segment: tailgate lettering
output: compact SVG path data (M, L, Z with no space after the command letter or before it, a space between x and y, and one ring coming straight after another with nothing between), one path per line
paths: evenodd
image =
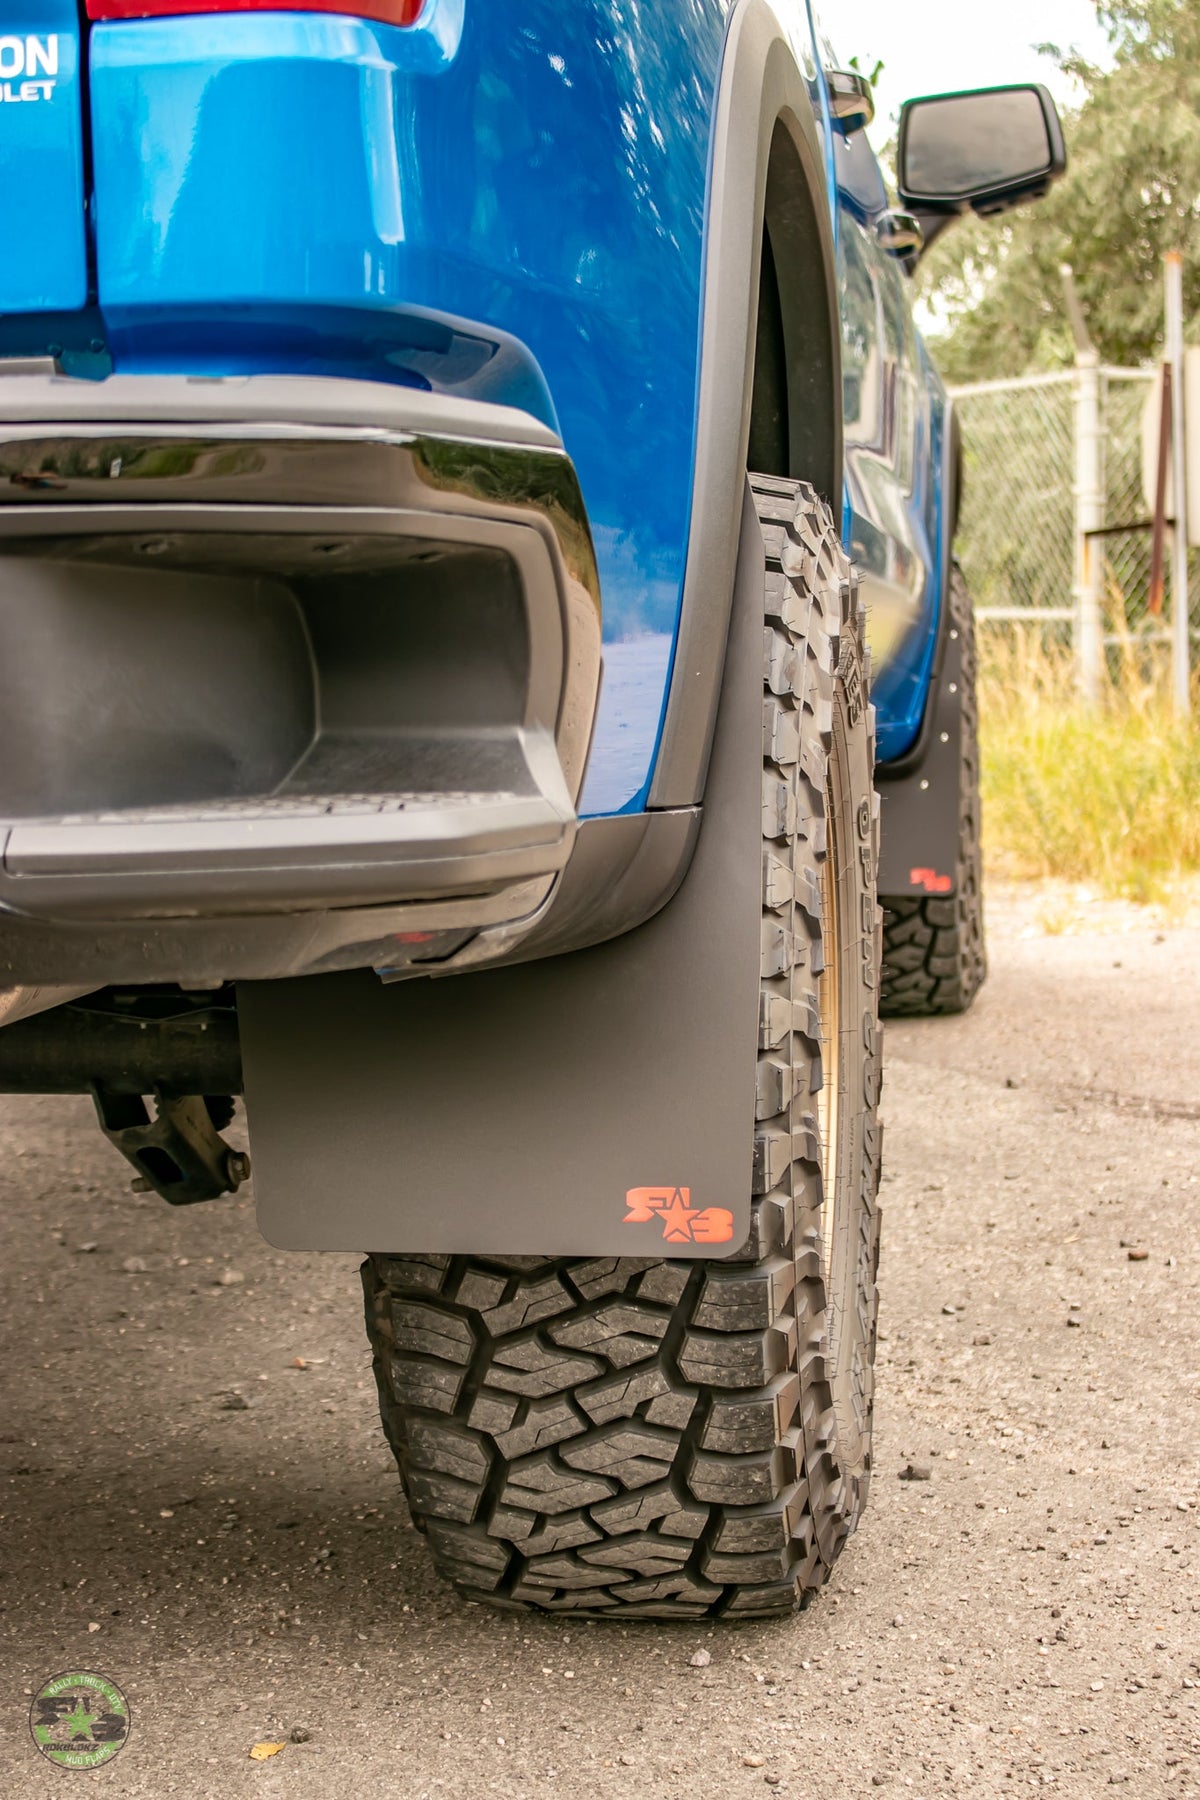
M32 102L52 99L59 70L59 39L57 35L41 38L31 35L24 38L10 35L0 37L0 102L9 103ZM15 85L21 76L30 77Z

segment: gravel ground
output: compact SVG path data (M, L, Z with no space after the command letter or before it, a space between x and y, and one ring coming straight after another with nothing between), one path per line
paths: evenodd
M885 1228L876 1479L868 1516L817 1605L787 1625L623 1627L493 1615L459 1603L435 1583L378 1432L353 1258L281 1256L262 1244L244 1200L176 1212L132 1192L81 1101L0 1101L0 1139L8 1166L0 1472L0 1792L17 1800L83 1788L115 1795L434 1800L553 1795L848 1800L871 1793L1007 1795L1031 1788L1090 1798L1116 1785L1135 1797L1200 1795L1200 1650L1197 1270L1200 1265L1200 929L1155 929L1130 909L1098 909L1064 935L1048 936L1032 899L1009 893L993 911L993 979L969 1018L891 1026L887 1035ZM71 1666L103 1671L129 1694L134 1733L116 1761L86 1777L54 1770L35 1755L27 1730L29 1693ZM247 1753L264 1739L286 1747L261 1763Z

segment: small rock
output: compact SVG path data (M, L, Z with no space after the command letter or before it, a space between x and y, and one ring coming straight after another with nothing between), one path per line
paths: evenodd
M941 1310L943 1315L952 1317L956 1316L957 1308L953 1305L943 1305Z
M975 1347L986 1347L991 1345L992 1341L990 1334L986 1333L979 1333L974 1336L972 1342Z
M765 1764L765 1756L754 1754L748 1754L743 1757L743 1766L750 1768L762 1768Z
M293 1727L290 1733L290 1740L294 1743L302 1743L310 1741L311 1737L311 1731L305 1727L298 1725Z
M767 1772L764 1776L764 1780L766 1784L774 1787L779 1785L782 1778L778 1773L772 1772Z
M711 1654L707 1649L701 1648L694 1653L690 1660L690 1666L694 1668L704 1668L710 1666L712 1659Z
M245 1274L239 1270L231 1268L225 1268L214 1280L214 1285L223 1286L230 1286L245 1283Z
M96 1633L100 1631L102 1626L97 1622L89 1622L87 1629L89 1633Z
M1069 1328L1082 1328L1083 1322L1082 1318L1073 1314L1067 1317L1066 1323Z
M1097 1680L1090 1683L1090 1690L1097 1693L1103 1691L1104 1684L1103 1681Z
M131 1274L147 1272L147 1265L144 1259L135 1256L124 1259L121 1265L122 1271Z
M903 1481L916 1482L925 1482L932 1479L932 1469L927 1465L909 1462L899 1473L899 1479Z
M219 1409L228 1410L248 1410L259 1403L263 1396L257 1395L247 1396L235 1390L231 1390L218 1396Z
M1128 1254L1128 1260L1131 1262L1143 1262L1149 1260L1149 1252L1144 1249L1129 1249Z
M887 1777L883 1774L877 1773L871 1776L872 1786L878 1788L886 1785Z
M1006 1089L1014 1090L1019 1087L1019 1083L1017 1079L1010 1077L1006 1077L1005 1082ZM877 1786L882 1783L882 1778L874 1778Z
M97 1250L98 1246L96 1241L81 1242L77 1247L77 1252L83 1254L92 1253Z
M891 1622L892 1628L902 1628L905 1622L903 1615L897 1614L892 1618Z

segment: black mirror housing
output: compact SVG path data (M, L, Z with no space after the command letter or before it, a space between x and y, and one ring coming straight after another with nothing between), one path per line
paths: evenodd
M1067 159L1061 124L1054 101L1045 87L1031 84L960 92L910 100L902 107L898 148L898 186L902 204L919 214L951 217L972 210L982 215L1001 212L1039 197L1065 172Z

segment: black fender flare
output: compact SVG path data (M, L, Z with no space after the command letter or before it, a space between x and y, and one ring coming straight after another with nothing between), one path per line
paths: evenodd
M740 0L729 20L717 103L710 171L695 463L686 572L672 677L649 801L651 809L691 806L703 798L728 632L746 465L757 324L760 259L772 158L781 125L791 148L792 179L800 179L819 240L819 255L788 267L788 279L814 282L824 298L832 367L828 398L833 444L829 470L793 469L789 473L812 480L840 516L842 455L841 432L840 332L834 239L820 120L788 35L767 0Z

